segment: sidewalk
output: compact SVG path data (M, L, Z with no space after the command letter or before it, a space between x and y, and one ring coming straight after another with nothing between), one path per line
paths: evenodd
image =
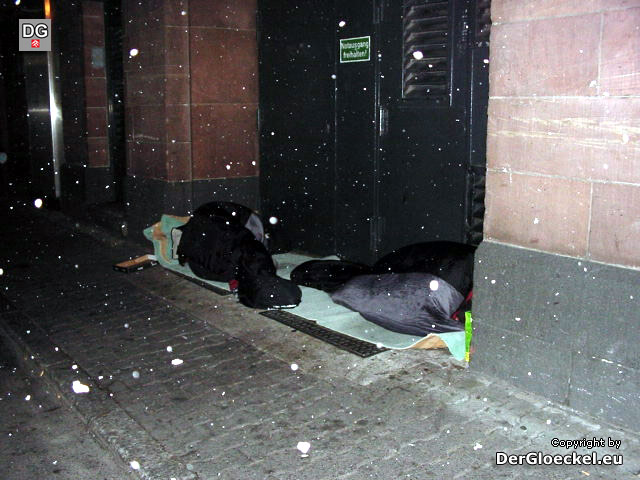
M131 274L113 272L111 264L151 250L72 223L59 214L2 205L3 229L0 245L0 334L7 337L34 375L42 375L87 424L101 443L144 479L359 479L609 479L640 478L640 442L636 435L597 424L534 397L480 377L449 358L444 351L387 351L364 360L268 319L237 303L232 296L219 296L157 267ZM574 450L551 446L552 439L573 440L585 438L621 440L621 448L594 448L598 455L622 454L623 466L496 466L496 451L519 454L535 451L550 455L571 454ZM89 386L90 393L74 393L73 381ZM306 456L297 449L298 442L310 443ZM577 453L592 452L582 447Z

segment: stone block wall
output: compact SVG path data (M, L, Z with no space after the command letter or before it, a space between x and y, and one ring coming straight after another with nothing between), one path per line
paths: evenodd
M634 346L640 342L640 147L640 4L638 0L493 0L492 9L489 110L488 118L485 238L477 253L474 290L475 352L471 367L628 429L640 430L640 371Z

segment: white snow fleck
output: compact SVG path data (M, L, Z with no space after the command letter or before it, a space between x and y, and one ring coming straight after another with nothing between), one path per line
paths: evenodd
M275 217L273 216L269 218L269 223L273 225L277 224L278 223L278 219Z
M138 55L139 54L139 50L137 48L133 48L129 51L129 55L132 57L134 57Z
M297 447L298 450L303 454L307 454L310 448L310 443L308 442L298 442Z
M496 282L495 278L494 280L493 278L491 281L491 284L495 284Z
M603 164L603 169L607 170L609 168L608 164L604 163L606 164Z
M4 271L1 267L0 270L0 276L3 275Z
M332 79L336 79L338 77L334 74L332 74L331 77Z
M431 280L429 284L429 287L431 291L437 291L439 287L439 282L436 280Z
M615 362L602 358L601 360L602 362L611 364Z
M138 461L134 460L130 462L130 467L135 470L139 470L140 469L140 465Z
M75 364L71 366L72 370L77 370L78 366Z
M25 401L29 401L31 400L31 396L29 393L27 396L26 394Z
M539 218L535 217L533 223L535 224L539 224L540 221Z
M176 358L171 361L171 364L175 366L180 365L184 362L183 361L182 359Z
M135 369L132 373L132 377L135 379L139 379L140 377L140 373L136 370Z
M129 327L129 323L125 323L124 326L125 329L128 329Z
M292 363L290 367L292 371L297 371L299 367L296 363Z
M173 351L172 346L167 346L166 349L167 352L171 352Z
M489 64L489 59L483 59L483 63L485 64Z
M42 199L38 198L34 200L34 206L37 208L41 208L43 204L43 203Z
M521 317L515 317L515 321L520 322L521 321Z
M622 143L625 144L629 142L629 136L625 131L622 135Z
M421 60L424 56L422 52L418 50L416 51L414 51L412 55L413 55L414 59L419 60Z
M86 385L77 380L75 380L72 384L72 388L75 393L77 394L84 393L89 393L90 389L89 386Z
M547 419L546 422L547 425L550 425L551 424L551 420L549 419Z
M341 20L338 24L338 26L342 28L343 27L347 24L346 23L344 20Z
M527 372L527 375L530 376L532 375L532 372Z
M483 448L482 444L481 444L478 442L476 442L473 448L474 450L478 450Z

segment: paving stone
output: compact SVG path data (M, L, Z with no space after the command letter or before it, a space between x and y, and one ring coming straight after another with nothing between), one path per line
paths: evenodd
M110 249L56 217L54 224L44 213L21 212L33 238L51 238L37 246L19 241L24 232L12 222L0 251L8 251L4 258L42 257L26 269L5 268L3 296L14 308L0 310L0 330L8 334L34 374L42 374L80 414L105 446L124 462L144 457L140 478L225 478L234 480L405 479L633 478L639 471L640 448L637 435L594 423L587 418L454 365L441 355L418 352L391 352L369 359L356 358L284 329L241 305L231 296L219 297L158 268L127 275L111 271L111 265L122 258L126 248ZM585 434L622 439L626 465L583 469L575 466L532 467L495 465L495 452L524 453L531 451L556 452L550 445L550 438L577 439ZM91 386L91 395L78 396L68 386L76 378ZM64 245L60 259L46 255L48 243ZM301 440L312 446L306 457L296 448ZM243 328L252 329L252 336L243 336ZM170 362L178 357L184 362L177 366ZM290 369L294 361L301 365L298 371Z

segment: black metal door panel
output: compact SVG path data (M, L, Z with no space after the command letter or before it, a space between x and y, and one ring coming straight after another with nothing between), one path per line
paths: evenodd
M319 0L301 0L282 2L260 1L258 18L260 103L259 108L261 214L267 219L273 217L278 223L268 225L272 233L273 251L297 250L322 255L335 254L334 212L335 198L334 143L334 100L333 59L334 49L333 4Z
M375 259L375 224L374 205L377 200L376 168L375 163L376 127L375 123L376 101L374 84L375 62L373 55L375 47L373 15L375 6L373 0L354 0L347 2L336 2L336 19L334 24L337 32L337 38L333 46L337 52L339 39L370 36L372 57L369 61L346 63L336 62L336 210L335 214L337 254L352 260L369 262Z
M421 241L437 240L465 241L468 159L469 92L468 21L469 10L467 1L453 0L446 1L406 0L385 2L380 32L380 151L380 237L379 250L384 253L401 246Z

